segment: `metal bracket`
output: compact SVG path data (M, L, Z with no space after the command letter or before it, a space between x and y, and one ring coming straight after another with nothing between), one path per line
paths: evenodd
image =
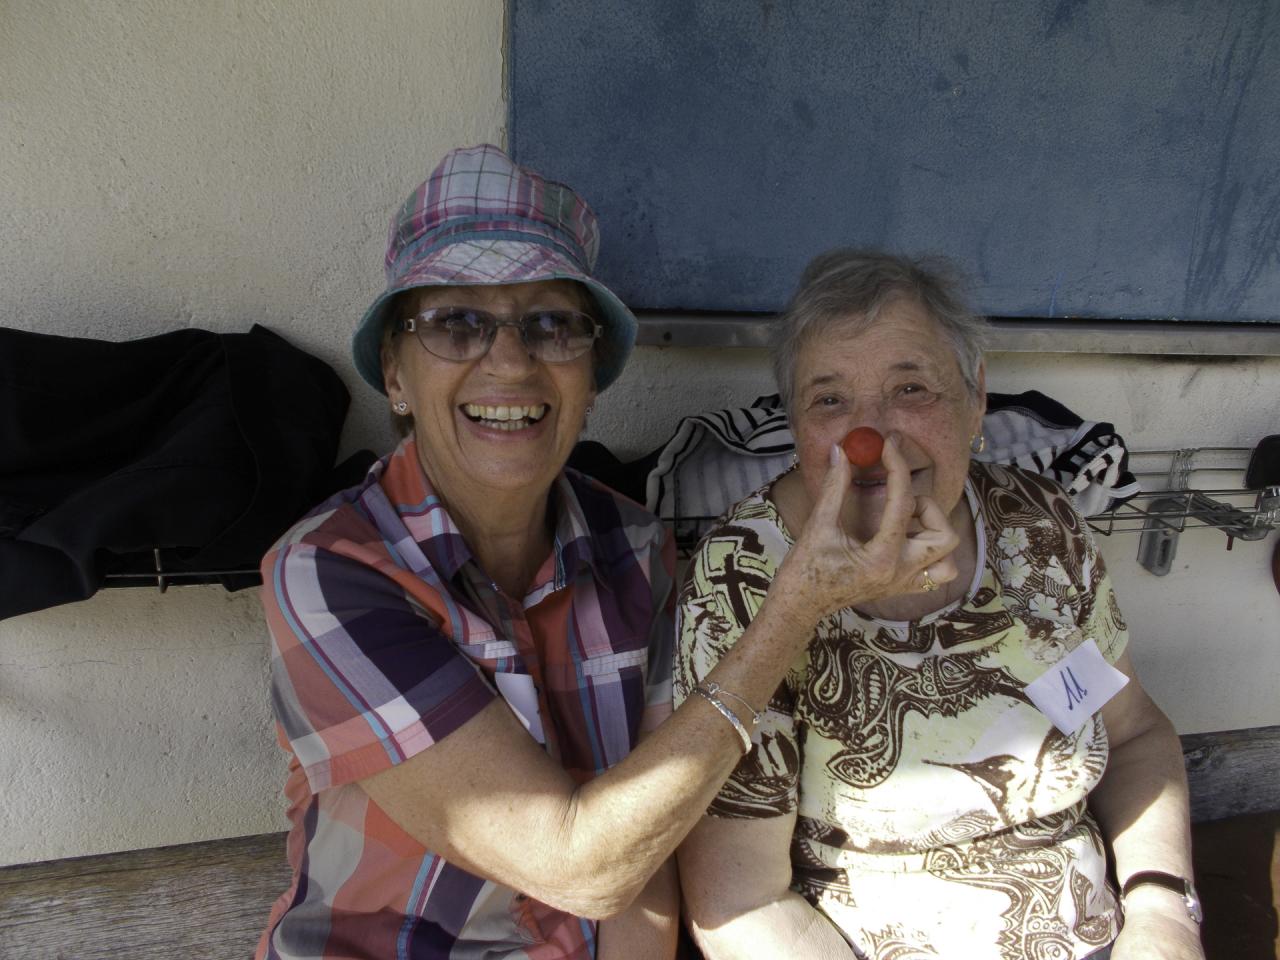
M1181 521L1175 523L1159 520L1160 515L1182 516L1186 513L1182 499L1169 497L1152 500L1146 507L1147 512L1156 523L1141 533L1137 559L1143 567L1156 576L1165 576L1170 572L1176 553L1178 536L1181 531Z

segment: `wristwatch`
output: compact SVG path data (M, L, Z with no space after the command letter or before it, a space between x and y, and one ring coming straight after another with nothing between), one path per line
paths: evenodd
M1160 871L1151 870L1138 872L1132 875L1124 882L1121 892L1121 901L1136 887L1145 884L1156 885L1173 891L1181 895L1189 917L1197 924L1203 923L1203 912L1200 900L1193 884L1188 878Z

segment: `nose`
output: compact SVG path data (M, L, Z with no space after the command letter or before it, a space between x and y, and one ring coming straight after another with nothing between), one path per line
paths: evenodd
M504 324L497 329L493 343L484 358L484 363L494 371L507 376L514 374L523 375L536 363L524 341L519 326Z
M860 399L855 405L849 426L850 429L863 426L874 428L883 435L888 431L889 409L887 404L881 397Z

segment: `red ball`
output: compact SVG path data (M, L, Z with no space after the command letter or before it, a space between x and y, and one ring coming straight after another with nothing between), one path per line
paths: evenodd
M847 458L853 465L864 468L872 466L880 460L884 443L882 435L871 427L858 427L853 430L842 440L841 445Z

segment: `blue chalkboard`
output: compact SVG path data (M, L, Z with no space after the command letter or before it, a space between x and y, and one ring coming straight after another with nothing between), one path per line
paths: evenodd
M806 260L832 245L857 245L950 255L969 273L980 310L998 316L1280 320L1280 1L1268 0L508 0L509 142L516 159L578 188L599 212L603 228L602 276L636 308L770 311L784 304Z

